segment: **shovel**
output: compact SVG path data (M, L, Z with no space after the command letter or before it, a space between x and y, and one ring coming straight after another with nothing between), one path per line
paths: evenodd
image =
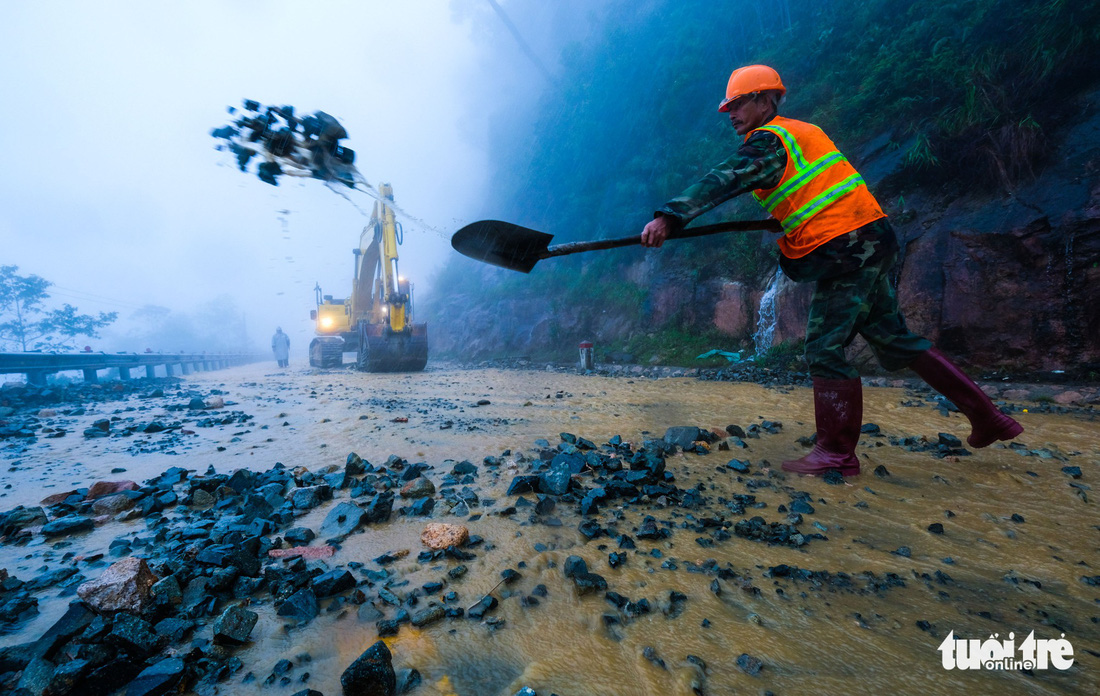
M529 273L539 260L581 252L623 247L641 244L640 235L621 238L582 242L573 242L550 246L553 235L526 228L507 222L492 220L485 220L468 224L453 235L451 242L454 249L465 256L507 269ZM734 221L696 227L684 228L669 235L668 239L679 239L739 231L765 230L775 232L782 231L777 220L754 220L750 221Z

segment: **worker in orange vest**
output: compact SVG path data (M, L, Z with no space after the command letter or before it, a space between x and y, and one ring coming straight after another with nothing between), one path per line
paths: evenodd
M771 216L780 221L784 234L779 240L781 270L794 281L816 283L809 313L805 355L813 381L817 439L810 454L782 464L784 471L817 476L834 469L847 476L859 474L860 466L855 451L862 423L862 392L859 374L845 359L844 350L858 334L864 336L882 367L891 371L908 367L955 404L971 423L970 446L979 448L1018 436L1024 430L1015 420L1000 412L982 390L928 341L907 329L889 273L897 258L898 242L885 214L854 167L818 126L776 115L786 90L775 69L753 64L733 71L718 111L727 112L735 131L746 139L735 154L658 210L641 234L642 246L660 247L670 233L728 199L749 191Z

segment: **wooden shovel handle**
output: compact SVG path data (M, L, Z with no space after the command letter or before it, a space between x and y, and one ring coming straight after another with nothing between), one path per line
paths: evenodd
M730 232L765 230L776 232L782 231L778 221L770 220L733 221L703 226L684 228L671 234L667 239L681 239ZM641 244L640 234L627 237L594 241L565 243L548 247L539 257L540 259L571 254L580 252L624 247Z

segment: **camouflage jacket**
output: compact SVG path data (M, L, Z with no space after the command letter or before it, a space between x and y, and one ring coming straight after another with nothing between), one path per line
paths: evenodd
M678 196L672 199L655 212L655 216L661 215L673 218L678 228L735 196L757 189L773 188L780 182L787 163L787 153L779 137L768 131L757 131L731 156ZM882 218L830 241L803 257L793 260L780 255L780 264L785 274L793 280L803 282L835 277L873 263L879 263L895 254L898 249L896 238L887 218Z

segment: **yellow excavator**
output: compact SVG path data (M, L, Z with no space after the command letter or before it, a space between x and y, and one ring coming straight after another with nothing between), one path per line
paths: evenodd
M309 345L310 366L324 368L342 366L344 351L357 351L357 368L369 372L408 372L424 370L427 360L427 325L412 323L412 287L398 272L398 247L403 240L402 226L396 220L393 208L384 202L394 200L391 185L384 183L378 186L380 197L375 204L371 220L362 232L359 247L353 250L355 265L351 296L345 299L335 299L330 295L324 295L319 284L315 288L317 308L310 313L318 335Z

